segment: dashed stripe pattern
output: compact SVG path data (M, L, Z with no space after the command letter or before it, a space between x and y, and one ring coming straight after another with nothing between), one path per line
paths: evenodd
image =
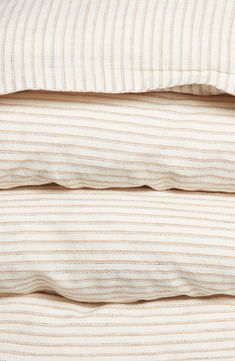
M66 301L62 298L38 293L33 296L13 296L0 299L0 351L1 359L5 361L16 361L52 360L57 359L63 361L79 360L84 361L102 360L115 361L122 359L129 361L141 360L156 361L218 361L235 359L235 329L234 324L235 302L233 298L222 297L197 299L179 298L143 303L114 305L110 304L103 305L95 304L75 303Z
M68 190L55 186L43 186L32 188L23 188L0 192L0 294L11 293L25 294L44 291L54 292L71 299L84 302L130 302L182 295L194 296L205 296L217 294L235 295L235 248L234 244L235 230L235 196L216 193L209 193L170 191L157 192L146 188L119 190Z
M103 0L0 0L0 95L26 89L43 90L117 93L124 92L140 92L171 88L176 91L191 92L199 94L214 93L221 91L235 94L235 55L233 49L235 38L235 0L229 0Z
M23 92L0 97L0 188L8 188L29 185L39 185L54 182L70 188L90 187L94 188L150 186L154 189L161 190L175 188L187 190L222 191L235 192L235 101L231 95L199 96L164 92L143 94L104 95L45 92Z

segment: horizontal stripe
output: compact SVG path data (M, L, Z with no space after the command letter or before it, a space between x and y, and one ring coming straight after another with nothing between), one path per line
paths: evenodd
M147 359L151 361L155 361L157 356L159 361L172 360L176 361L210 359L208 360L224 359L233 360L235 356L234 342L235 332L232 326L234 322L234 298L221 297L192 299L186 297L141 303L116 305L110 304L103 305L72 302L56 296L43 294L34 294L36 295L6 297L0 298L0 317L1 321L0 340L0 348L1 356L5 361L22 360L30 361L37 357L48 360L52 360L56 357L66 361L78 358L82 360L94 360L94 358L112 360L122 357L129 361ZM121 321L119 313L113 313L114 307L121 311Z
M158 192L145 188L114 190L66 190L58 186L43 186L32 188L22 188L0 191L0 245L0 293L26 293L38 291L46 291L55 292L68 298L85 302L132 302L141 299L146 300L185 294L194 297L220 294L235 295L234 239L235 225L235 212L232 194L167 191Z
M175 98L174 93L157 93L129 95L108 95L104 98L103 94L89 94L85 95L72 93L34 92L33 91L1 96L0 104L0 188L5 189L19 186L48 184L53 182L69 188L83 188L134 187L147 185L154 189L161 190L175 188L192 190L235 192L235 162L234 141L235 127L233 122L235 107L228 107L227 102L231 104L233 97L226 95L217 96L220 107L220 114L214 107L215 103L213 97L208 97L180 94ZM139 112L132 112L137 103L139 107ZM149 99L153 99L154 103L149 104Z

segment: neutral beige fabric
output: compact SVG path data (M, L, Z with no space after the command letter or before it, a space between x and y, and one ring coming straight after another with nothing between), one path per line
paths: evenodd
M111 302L128 302L144 299L153 299L181 295L199 296L217 294L235 295L235 247L234 243L235 233L235 195L179 192L175 191L157 192L146 188L122 190L67 190L57 187L42 186L37 188L23 188L0 192L0 293L27 293L35 291L54 291L71 299L88 302L106 301Z
M25 185L37 185L54 182L64 186L73 188L85 186L95 188L120 187L130 187L146 185L159 190L174 188L190 190L224 191L235 192L235 99L231 96L225 95L202 97L190 95L171 93L130 94L116 95L93 95L34 92L23 92L0 97L0 188L7 188Z
M189 299L185 298L126 305L100 305L82 304L69 302L59 297L40 294L26 296L0 298L0 325L1 329L0 342L0 356L3 361L52 361L56 360L65 361L79 360L84 361L144 361L221 361L226 360L235 361L235 298L217 297L219 298Z
M0 0L0 94L8 93L27 89L41 89L62 91L135 92L163 89L173 87L178 91L194 92L199 93L218 90L235 94L235 54L233 50L235 39L235 0L229 0L36 0Z

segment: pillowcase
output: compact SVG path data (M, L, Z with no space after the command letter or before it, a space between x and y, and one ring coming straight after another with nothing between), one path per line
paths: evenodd
M234 322L235 300L227 297L196 299L185 298L133 304L98 304L74 303L59 297L39 293L34 295L10 297L0 299L1 339L0 351L2 359L9 361L61 360L76 360L83 361L106 360L118 360L133 361L137 360L160 361L172 360L176 361L209 360L233 360L235 356L234 342L235 336Z
M177 188L188 190L201 190L235 192L235 102L232 96L224 95L209 97L202 97L172 93L126 94L120 95L47 93L41 92L24 92L0 97L0 189L28 185L37 185L54 182L70 188L89 187L97 188L118 187L132 187L146 185L158 190Z
M219 294L235 295L235 248L234 244L235 232L235 195L174 191L158 192L145 188L121 190L67 190L54 186L23 188L0 192L0 293L17 293L22 294L41 291L54 292L77 301L88 302L129 302L184 295L195 297Z
M221 91L235 94L235 53L232 48L235 41L235 0L124 0L120 1L98 0L37 0L0 0L0 94L29 89L39 89L60 91L101 92L140 92L172 88L181 91L200 93Z

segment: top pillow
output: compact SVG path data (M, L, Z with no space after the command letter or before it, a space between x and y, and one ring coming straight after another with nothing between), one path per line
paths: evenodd
M210 94L225 92L235 95L235 53L232 48L235 42L235 0L36 0L0 0L0 94L4 94L29 89L39 89L59 91L100 92L114 93L123 92L143 92L151 90L172 90L191 93Z

